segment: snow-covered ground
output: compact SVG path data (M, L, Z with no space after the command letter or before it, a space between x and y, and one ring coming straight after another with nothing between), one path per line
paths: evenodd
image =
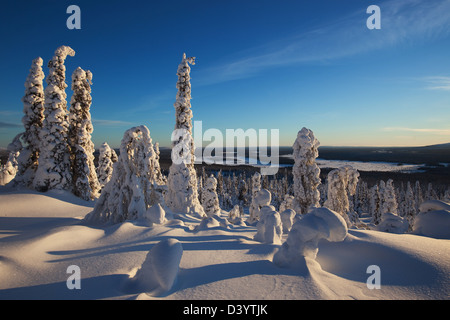
M0 299L226 299L241 300L268 299L450 299L450 240L439 239L409 234L395 234L366 230L350 230L344 241L338 242L320 241L317 259L305 258L304 262L294 268L282 268L272 262L273 256L280 246L258 242L253 239L256 232L256 226L229 225L228 228L217 226L199 229L200 219L170 220L164 224L150 227L144 223L128 222L101 227L86 225L81 219L93 209L93 202L86 202L66 192L51 191L46 193L13 190L2 187L0 191ZM144 290L135 283L139 269L146 260L148 253L156 244L169 239L176 239L181 245L183 250L176 281L170 290L160 291ZM66 271L70 265L77 265L81 273L81 289L68 290L67 281L72 274ZM366 282L372 273L367 273L367 268L373 264L380 268L380 289L369 289ZM180 251L176 241L171 240L174 245L174 262ZM222 211L222 218L228 214Z

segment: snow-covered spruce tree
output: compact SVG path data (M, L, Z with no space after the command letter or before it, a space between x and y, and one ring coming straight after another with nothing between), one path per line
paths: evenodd
M93 129L90 112L90 108L92 101L91 95L92 73L84 70L79 67L73 72L72 79L72 87L73 93L70 104L69 117L69 128L68 139L71 151L72 177L72 192L77 196L85 200L93 200L98 197L100 188L94 163L94 145L91 139Z
M64 63L67 56L74 56L75 52L69 47L65 46L61 46L55 52L55 54L48 64L49 70L49 74L47 78L47 86L44 92L45 97L44 108L44 118L43 127L40 133L40 152L39 163L33 183L34 188L39 191L45 191L49 189L60 189L71 190L70 149L68 142L68 131L69 127L66 96L65 90L67 86L65 82L65 73L66 69Z
M32 61L31 67L25 83L25 93L22 99L24 116L22 117L22 121L25 130L22 136L23 141L25 145L20 154L18 160L18 169L15 180L19 185L31 187L34 179L35 173L38 167L38 161L40 153L40 140L39 133L42 128L44 119L44 95L43 80L45 76L42 70L43 60L39 57Z
M99 155L97 171L97 175L100 186L102 188L109 182L112 176L113 170L113 164L117 161L117 155L113 156L113 152L115 155L115 150L111 149L107 142L104 142L99 149ZM114 158L116 161L113 161Z
M220 213L219 201L216 190L217 186L217 179L212 175L206 179L205 184L202 191L202 204L206 215L209 217Z
M247 195L248 189L247 185L244 179L240 179L238 185L238 200L241 207L247 207L248 205L248 199Z
M184 53L182 60L178 67L177 74L178 76L176 101L174 104L176 115L176 120L175 129L172 136L172 165L170 166L168 180L168 191L165 195L165 200L167 205L173 213L190 214L199 217L204 217L205 215L203 208L199 201L197 185L197 179L196 172L194 168L194 153L195 149L192 134L192 114L190 101L191 97L190 70L189 64L195 64L195 57L186 58Z
M9 154L8 159L4 166L0 167L1 170L0 175L0 185L5 185L11 182L15 177L19 168L18 159L23 148L21 140L23 133L19 133L7 147Z
M378 225L381 221L381 201L380 197L379 188L377 184L375 184L370 190L370 210L372 217L372 222L376 225Z
M249 223L253 223L259 220L259 211L260 209L257 200L257 196L259 192L261 189L261 174L257 172L252 176L251 184L252 192L252 200L249 209Z
M425 197L426 200L438 200L439 198L436 191L435 191L431 182L429 182L427 186L427 189Z
M118 160L114 165L113 173L111 179L104 188L92 212L86 216L86 221L93 223L100 223L107 222L118 223L127 220L134 220L139 218L143 218L147 210L153 205L162 200L163 185L164 181L159 177L155 175L155 167L159 166L156 157L149 130L146 126L138 126L130 129L125 132L121 144Z
M383 200L382 202L383 206L382 209L382 213L388 213L397 214L397 210L398 206L394 188L393 181L394 180L390 179L386 182L384 189L383 187L383 194L381 195Z
M421 185L419 181L416 181L415 184L415 189L414 191L415 197L416 213L419 213L420 210L419 209L420 206L423 202L424 201L422 189Z
M327 176L328 184L327 200L325 201L324 206L342 215L346 221L348 226L350 226L350 221L348 218L347 214L349 211L349 196L353 195L355 194L359 176L359 172L355 169L350 166L346 166L330 171Z
M294 205L294 210L299 214L306 214L311 207L319 207L320 194L318 190L318 187L320 183L320 170L316 163L315 159L318 157L318 152L319 142L315 137L312 131L306 128L302 128L299 132L293 146L293 153L295 163L293 169L294 191L295 202Z
M414 220L416 216L417 213L416 208L416 201L414 192L410 182L408 180L405 196L404 212L403 213L405 218L408 220L411 231L414 224Z

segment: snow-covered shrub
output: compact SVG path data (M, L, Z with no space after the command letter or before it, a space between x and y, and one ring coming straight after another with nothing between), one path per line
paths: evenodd
M155 295L159 295L170 290L173 286L177 278L179 271L179 266L183 253L182 243L175 239L167 239L160 242L151 248L140 268L132 279L128 285L128 287L134 291L145 292Z
M345 166L340 168L333 170L329 172L327 177L328 185L327 199L325 202L324 206L332 210L341 214L347 222L348 226L352 225L351 224L346 214L349 212L349 197L355 194L357 183L358 183L359 173L356 169L354 169L350 166Z
M264 243L277 244L281 244L281 239L283 232L283 228L281 220L280 215L273 206L268 205L262 207L260 211L260 217L256 227L257 227L257 232L253 239Z
M19 168L18 159L20 155L22 148L22 144L20 140L22 134L18 134L8 146L9 154L8 159L4 166L0 166L0 185L5 185L12 181L15 177Z
M220 214L220 210L218 197L216 192L217 182L216 178L212 175L206 179L205 185L202 192L202 203L204 210L205 214L208 216L212 216L218 214Z
M117 156L114 150L110 148L110 147L105 141L99 149L99 157L98 161L97 174L100 186L102 188L109 182L112 176L113 169L113 165L117 160Z
M47 85L44 92L45 97L44 108L44 118L42 130L40 132L40 152L39 163L33 183L34 188L39 191L45 191L49 189L57 189L70 190L72 185L72 180L70 166L70 148L68 142L68 133L69 127L66 94L65 90L67 86L65 82L65 73L66 69L64 63L67 56L74 56L75 52L69 47L65 46L61 46L55 52L55 54L48 64L49 70L49 74L47 78Z
M257 222L260 218L260 212L261 208L265 206L269 206L271 202L271 192L266 189L260 189L256 194L252 200L252 203L253 211L248 219L248 223L251 224Z
M229 212L228 217L229 218L227 218L229 222L235 225L246 225L243 219L243 209L241 206L237 205L235 205Z
M237 218L240 218L241 216L241 212L240 207L239 205L235 205L229 212L228 218L231 222L232 221Z
M94 163L94 145L91 139L93 129L90 112L90 108L92 101L91 95L92 73L84 70L79 67L73 72L72 79L72 87L73 93L70 104L69 117L69 129L68 138L71 151L72 175L72 192L77 196L85 200L93 200L98 197L100 188Z
M159 163L156 159L154 149L148 128L145 126L139 126L130 129L125 132L121 143L118 161L114 165L113 174L111 179L104 188L92 212L85 217L88 222L104 222L109 221L114 223L141 218L143 217L149 207L157 203L162 200L161 194L164 190L164 182L161 176L155 175L155 167L159 167Z
M24 116L22 117L22 121L25 130L22 136L25 145L18 158L18 170L14 181L23 186L31 187L34 179L35 173L38 167L38 163L40 154L40 138L39 133L42 128L44 119L44 90L43 86L44 74L42 70L43 61L40 57L33 60L30 70L25 83L25 93L22 99Z
M316 258L318 251L319 240L324 239L333 242L343 241L347 235L347 224L341 215L327 208L322 207L320 208L314 208L300 219L295 222L290 231L287 239L273 257L273 262L278 265L284 267L290 266L295 267L303 257Z
M315 137L312 131L306 128L302 128L299 132L293 146L293 154L295 163L293 168L294 188L295 203L294 210L299 214L303 214L307 212L310 207L319 207L320 194L318 190L318 187L320 183L320 170L316 163L316 159L318 156L319 141Z
M284 199L281 203L279 208L280 212L284 212L286 210L290 209L294 210L294 196L287 194L285 194Z
M159 203L156 203L148 208L144 214L144 218L153 224L162 224L166 222L165 213L165 211Z
M408 231L409 225L408 220L397 215L393 213L385 212L387 213L383 213L381 217L381 221L376 228L376 230L386 232L399 234L404 233Z
M205 215L203 208L199 201L197 185L197 179L196 172L194 168L195 153L194 141L192 137L192 118L191 103L190 64L195 64L195 58L191 57L187 59L184 53L182 60L178 67L177 73L178 77L176 102L174 104L176 116L176 122L175 129L172 136L172 165L170 166L168 180L168 191L165 197L166 205L175 213L190 214L195 216L202 217Z
M296 215L296 212L292 209L286 209L280 213L280 217L282 222L283 229L283 233L289 233L290 229L291 229L293 224L294 224L294 219Z

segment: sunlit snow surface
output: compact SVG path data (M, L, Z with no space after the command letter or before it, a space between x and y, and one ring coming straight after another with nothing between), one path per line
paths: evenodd
M256 226L211 224L198 229L202 220L187 216L182 219L170 219L163 224L150 226L135 220L113 225L95 226L85 224L82 218L93 209L93 203L81 200L68 193L55 191L44 193L0 187L0 299L207 299L228 300L281 299L285 300L306 299L448 299L450 295L450 240L434 238L410 234L394 234L370 230L350 230L343 242L319 242L317 259L307 258L294 268L280 267L271 262L280 245L262 243L253 239L256 232ZM167 239L175 239L180 242L183 250L176 281L170 291L144 292L131 282L143 265L150 250L161 241ZM78 265L81 271L81 290L69 290L66 284L69 276L66 269L72 265ZM381 271L381 289L368 289L366 282L370 275L366 269L371 265L378 265ZM228 212L222 210L221 218L228 217ZM282 242L286 241L287 235L283 234Z

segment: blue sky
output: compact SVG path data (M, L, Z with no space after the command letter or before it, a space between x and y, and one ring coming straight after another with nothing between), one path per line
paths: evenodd
M93 73L91 113L94 125L93 141L97 147L105 140L114 147L118 146L125 130L133 126L144 124L150 129L152 139L168 147L175 121L173 104L176 96L176 70L183 53L198 58L191 71L193 120L203 120L203 129L280 129L280 145L292 145L301 127L312 129L322 145L347 146L415 146L450 142L450 0L397 0L393 1L363 0L270 1L266 0L226 1L65 1L14 1L2 6L0 13L0 36L2 43L0 54L0 147L5 147L21 129L23 85L33 59L39 56L44 59L44 74L48 72L46 64L60 44L71 46L77 54L66 59L69 102L71 97L70 80L72 72L79 66ZM67 6L77 4L81 10L81 30L70 30L66 28ZM366 27L367 7L374 4L381 8L381 30L371 30Z

